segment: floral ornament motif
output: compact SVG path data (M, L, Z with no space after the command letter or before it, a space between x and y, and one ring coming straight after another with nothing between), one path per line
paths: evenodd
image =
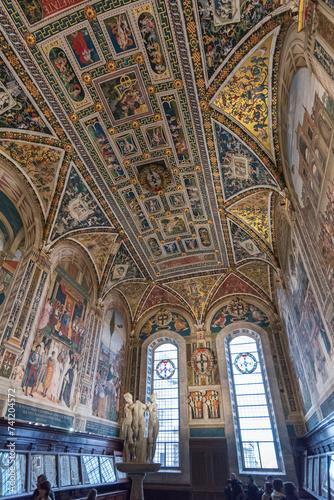
M162 117L160 113L155 113L154 116L154 121L161 121Z
M196 373L204 375L207 374L208 376L212 370L214 362L214 357L213 353L210 349L198 348L193 353L191 360L191 365L193 369Z
M89 84L91 83L92 79L91 75L88 73L83 73L82 76L82 81L83 79L84 83Z
M200 103L200 107L202 111L208 111L209 107L209 103L206 101L201 101Z
M171 149L167 149L166 148L165 153L167 156L172 156L172 154L173 154Z
M140 65L141 63L142 65L144 61L144 57L142 53L139 53L135 55L135 59L136 63Z
M156 87L154 85L150 84L151 85L148 85L146 89L148 93L148 94L152 95L155 94L156 90Z
M96 102L94 105L94 109L99 112L101 112L103 110L103 106L101 102Z
M114 127L110 127L109 129L108 127L108 132L110 135L114 135L116 133L116 129Z
M182 89L183 87L183 81L181 79L178 79L174 80L174 87L177 89Z
M92 21L96 19L96 13L95 9L91 6L87 6L84 11L85 16L88 20Z
M131 126L134 130L138 129L140 124L139 125L139 121L135 120L131 122Z
M69 119L70 119L72 123L76 123L78 120L78 115L74 113L70 113L69 115Z
M36 43L36 39L34 35L30 33L26 33L24 37L25 41L29 47L33 47Z
M171 378L174 374L176 370L176 369L175 365L173 361L169 359L165 359L160 361L157 365L156 369L156 373L159 378L162 379L166 380Z
M256 359L253 354L249 353L239 353L235 359L234 364L236 368L240 373L245 374L250 374L254 372L256 370L258 363Z
M125 167L129 167L131 164L130 160L125 160L124 159L123 164Z
M73 151L73 147L70 143L66 143L65 145L64 143L64 147L63 145L65 151L68 153L72 153Z
M145 153L143 154L145 155L143 155L145 159L147 159L151 158L151 154L147 152Z
M114 71L116 68L116 62L114 61L107 61L106 66L107 71L110 72Z

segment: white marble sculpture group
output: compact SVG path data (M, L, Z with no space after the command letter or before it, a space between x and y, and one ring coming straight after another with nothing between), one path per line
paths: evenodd
M122 428L124 441L123 460L126 463L132 462L139 463L152 463L154 458L156 447L156 443L159 430L158 409L158 405L155 401L159 398L157 394L152 394L150 402L144 404L137 400L134 404L132 395L127 392L124 396L126 402L124 410L124 418ZM145 413L148 409L149 413L147 431L147 439L145 436L145 428L146 426Z

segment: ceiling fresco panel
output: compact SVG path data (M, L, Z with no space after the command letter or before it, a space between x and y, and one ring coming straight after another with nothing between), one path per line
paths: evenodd
M142 273L127 249L126 245L122 243L119 249L112 262L104 287L103 292L104 296L109 290L122 281L134 280L140 278L144 278Z
M248 233L235 223L228 219L228 221L232 237L233 249L235 262L238 263L243 260L257 258L259 259L270 260L268 254L261 249L261 244L257 243L255 239Z
M36 189L38 193L41 204L45 215L47 213L51 203L60 166L64 156L64 151L60 149L35 143L20 141L0 140L0 150L9 158L16 163L29 178Z
M210 304L227 293L268 294L268 266L258 260L271 260L270 193L278 190L279 175L274 164L273 140L270 134L272 109L271 104L272 60L281 21L277 15L269 23L269 16L278 6L274 0L232 0L228 5L220 0L185 0L181 2L148 1L90 2L75 0L4 0L0 9L7 9L20 34L11 33L11 25L6 26L6 38L15 40L24 60L23 69L12 72L14 56L0 63L0 91L5 97L0 107L0 151L16 162L34 184L48 216L44 234L49 235L50 246L60 239L71 239L86 249L96 266L101 297L115 288L124 295L134 321L157 303L185 307L201 322ZM221 283L222 278L235 263L245 265L238 271ZM52 135L49 120L59 137L34 139L22 135ZM151 334L158 324L153 316L142 335ZM181 328L185 318L173 318L168 326ZM255 259L259 272L252 271L249 259ZM54 113L42 115L38 109L46 110L45 102ZM14 137L4 136L10 128ZM30 151L34 161L25 160ZM41 98L37 87L45 93ZM235 96L241 94L236 106Z
M268 212L270 211L270 200L271 196L269 191L263 191L255 194L251 195L228 208L230 212L235 215L252 228L255 232L261 236L269 246L271 242L270 233L270 216Z
M272 81L271 70L272 72L273 59L279 27L263 39L235 68L211 101L211 105L219 111L224 113L254 137L266 150L273 158L274 150L272 132L272 117L271 112L272 100L271 91Z
M73 231L80 229L98 227L113 227L106 215L81 176L73 165L69 172L57 213L51 235L51 241L53 242L60 237Z
M227 200L231 198L235 195L256 186L269 186L273 188L278 187L277 182L270 172L267 169L263 163L254 153L239 137L224 126L216 121L212 120L212 124L214 133L222 185L223 187L224 199Z
M130 283L119 284L116 288L119 292L120 291L126 300L129 306L130 312L131 310L132 319L134 319L138 305L140 302L144 293L147 288L147 283L132 282Z
M218 289L214 295L210 304L210 307L216 302L220 299L228 295L238 294L242 293L243 294L249 294L254 295L258 297L262 296L251 286L245 281L238 276L234 274L230 274L223 282Z
M94 263L99 279L101 280L105 266L110 255L114 255L116 252L119 246L116 241L118 235L109 233L103 232L99 233L71 235L70 239L77 242L86 249Z
M198 320L201 320L201 315L210 292L213 288L219 278L219 274L214 276L207 276L200 279L194 279L184 280L172 283L168 283L168 287L169 287L186 300L189 305L191 309L195 314Z
M280 5L278 1L262 0L257 2L253 0L248 1L244 0L234 0L228 3L224 3L220 0L196 0L193 2L199 34L201 57L206 81L212 81L224 64L229 58L236 47L240 46L244 38L274 10ZM186 3L192 4L190 0Z
M255 283L270 297L271 295L270 284L269 271L269 267L267 264L259 262L253 262L239 267L239 271Z
M176 305L182 307L190 307L186 304L182 300L163 288L156 285L150 292L147 297L142 307L139 311L141 317L146 311L157 305L162 304Z

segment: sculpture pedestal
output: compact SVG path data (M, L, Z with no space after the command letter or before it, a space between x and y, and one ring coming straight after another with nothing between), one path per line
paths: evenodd
M132 483L130 500L144 500L143 481L146 475L157 472L160 469L161 465L160 463L143 463L129 462L127 463L115 463L116 467L120 472L127 473L130 478L132 479Z

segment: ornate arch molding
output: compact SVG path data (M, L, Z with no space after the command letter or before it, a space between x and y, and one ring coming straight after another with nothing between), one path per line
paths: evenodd
M305 35L303 32L297 33L297 21L288 30L284 43L280 59L281 61L279 72L278 103L278 128L279 142L283 172L286 183L290 192L295 194L290 171L289 164L287 141L287 124L288 114L289 96L291 85L296 74L299 70L307 66L307 62L305 56L306 47L305 46Z
M229 380L225 343L225 339L235 331L234 335L248 335L254 331L256 337L260 338L272 400L275 415L286 474L290 481L297 481L292 451L288 434L280 393L273 362L269 336L268 332L256 324L243 321L238 321L223 328L217 336L216 343L217 341L218 360L220 372L223 404L225 419L225 432L229 456L230 470L238 470L238 461L233 418L231 397L228 380ZM284 476L285 472L274 474L278 476Z
M5 160L0 155L0 181L1 191L12 201L19 213L23 222L25 237L25 245L27 249L33 247L38 248L42 247L43 227L44 222L41 207L37 199L36 195L31 186L17 169L9 164L9 160Z

